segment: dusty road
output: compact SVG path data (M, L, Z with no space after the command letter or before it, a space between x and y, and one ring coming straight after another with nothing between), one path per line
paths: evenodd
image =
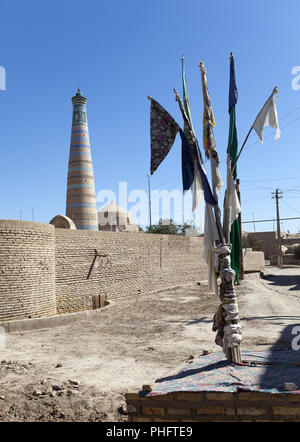
M128 419L121 411L125 408L124 391L138 391L144 383L151 383L188 363L190 356L199 357L204 349L221 351L214 343L214 334L211 330L213 316L219 300L212 294L207 294L205 286L192 284L180 289L170 290L154 295L117 299L109 309L98 317L51 329L7 335L6 347L0 354L0 420L21 421L27 420L32 421L64 420L71 421L120 421ZM291 267L280 269L269 267L263 279L255 278L247 280L237 289L244 338L242 349L258 348L262 349L280 345L290 347L292 326L300 323L300 267Z

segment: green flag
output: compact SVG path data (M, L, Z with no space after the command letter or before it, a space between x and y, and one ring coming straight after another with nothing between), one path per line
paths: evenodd
M183 103L186 114L191 127L193 132L194 132L191 116L191 112L190 107L188 95L186 80L185 71L184 61L184 57L183 55L181 59L182 63L182 73L183 93Z
M237 102L238 96L238 91L236 85L235 72L234 59L233 54L231 54L230 61L230 74L229 97L229 107L230 119L229 134L227 152L233 166L237 158L238 150L238 145L236 123L235 106ZM235 282L239 279L240 269L241 253L242 249L240 231L238 217L231 226L230 241L232 245L231 260L231 266L236 273ZM233 173L233 178L236 179L237 174L235 166Z

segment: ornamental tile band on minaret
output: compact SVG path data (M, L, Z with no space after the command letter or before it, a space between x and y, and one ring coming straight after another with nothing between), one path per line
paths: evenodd
M77 229L86 230L98 230L98 226L96 202L95 187L88 129L86 109L86 105L87 99L81 94L79 86L76 95L72 97L73 111L71 139L68 172L66 211L66 216L72 219L75 224Z

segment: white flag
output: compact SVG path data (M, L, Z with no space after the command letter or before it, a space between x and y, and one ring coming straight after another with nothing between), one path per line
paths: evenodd
M224 205L224 218L223 227L225 236L229 242L231 227L241 211L241 207L234 182L232 174L231 165L231 161L228 153L227 160L227 187Z
M215 291L216 294L218 294L217 281L216 277L215 262L215 255L214 251L215 247L215 241L219 240L219 235L215 219L213 212L213 206L207 203L206 202L205 213L204 240L204 258L208 266L208 289Z
M274 95L276 93L278 96L278 89L279 88L275 87L271 95L264 105L256 118L255 123L254 121L253 127L257 133L259 138L260 142L263 142L263 129L266 125L276 129L275 140L279 139L280 135L280 129L279 129L277 113Z
M192 189L193 201L192 210L194 214L198 206L202 201L203 200L204 192L202 182L198 168L198 165L196 159L194 162L194 181L192 185Z

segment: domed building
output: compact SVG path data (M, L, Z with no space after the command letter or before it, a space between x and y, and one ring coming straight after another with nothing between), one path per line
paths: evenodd
M138 232L139 228L133 221L130 212L122 208L111 201L112 202L103 207L97 212L98 218L98 226L100 231L131 232Z

